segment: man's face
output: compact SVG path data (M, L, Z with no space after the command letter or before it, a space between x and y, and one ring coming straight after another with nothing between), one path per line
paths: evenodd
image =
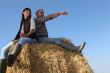
M44 16L44 12L43 11L39 11L37 14L38 17L40 17Z

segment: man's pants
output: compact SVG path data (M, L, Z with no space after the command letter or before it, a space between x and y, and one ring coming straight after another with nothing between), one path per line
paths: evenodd
M44 43L55 44L59 44L63 43L61 40L61 38L51 38L45 37L41 37L38 39L39 43Z
M68 42L68 44L64 42L65 41L61 38L52 38L44 37L40 37L38 40L39 43L46 43L59 45L59 46L71 51L73 51L77 50L77 46L76 46L70 42Z

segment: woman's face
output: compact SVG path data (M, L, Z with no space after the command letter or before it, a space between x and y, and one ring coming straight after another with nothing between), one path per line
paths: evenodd
M29 17L30 15L30 11L29 10L25 10L23 13L24 17Z

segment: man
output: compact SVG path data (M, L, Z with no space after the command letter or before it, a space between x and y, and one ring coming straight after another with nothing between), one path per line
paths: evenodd
M68 15L68 12L67 11L54 13L55 14L51 14L47 16L44 16L44 12L43 9L38 9L36 12L36 16L35 20L36 24L36 29L38 30L36 30L38 38L39 43L46 43L55 44L60 46L68 50L80 52L82 52L82 50L85 46L85 42L79 46L76 46L74 45L70 42L69 44L65 44L63 39L61 38L48 38L48 33L45 23L46 22L50 20L54 19L59 16L64 15Z

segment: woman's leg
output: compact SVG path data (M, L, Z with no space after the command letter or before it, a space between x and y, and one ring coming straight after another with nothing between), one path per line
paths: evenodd
M12 66L17 56L18 56L22 49L22 46L24 46L26 42L27 43L31 44L37 41L35 39L27 38L20 38L18 43L16 45L12 52L13 53L8 56L11 57L11 59L9 59L10 63L9 66ZM13 57L13 60L12 58Z
M8 66L10 66L10 68L13 64L16 58L20 52L22 48L22 44L24 41L24 40L20 38L18 42L18 44L17 42L12 52L8 57Z
M0 73L6 73L7 67L7 60L5 59L1 59L0 62Z
M12 53L13 54L17 54L18 55L22 48L22 46L23 46L27 43L31 44L37 41L35 39L27 38L20 38L18 43L16 45Z
M10 42L9 44L5 46L2 50L2 53L0 59L0 73L6 73L7 65L7 59L9 50L11 47L13 43L14 42Z
M14 42L10 42L10 43L6 45L6 46L2 48L2 50L1 54L0 59L6 59L8 57L8 53L13 43Z
M19 40L19 44L23 45L22 46L26 44L26 43L31 44L36 43L36 39L26 38L21 38L21 40Z

